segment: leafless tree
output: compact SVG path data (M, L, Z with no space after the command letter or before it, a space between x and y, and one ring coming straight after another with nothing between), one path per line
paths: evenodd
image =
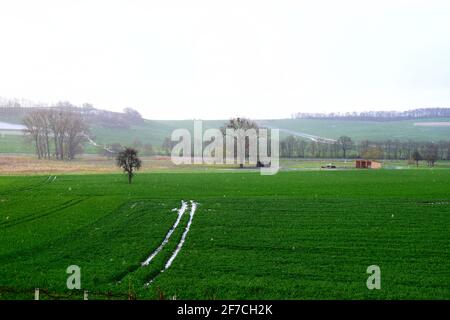
M75 155L82 152L82 146L86 139L88 129L87 126L79 115L72 112L70 112L65 115L66 119L66 134L65 132L66 138L66 158L70 160L74 159Z
M343 158L346 158L347 152L347 151L351 150L352 146L353 146L353 142L351 138L347 136L341 136L338 140L338 142L343 152Z
M428 166L433 167L438 158L438 147L436 144L432 143L428 143L425 147L423 153L423 157L427 162Z
M416 167L420 166L419 165L419 161L422 160L422 156L418 150L415 150L412 154L412 161L413 159L416 164Z
M81 115L68 109L52 108L41 108L29 112L23 121L26 127L24 131L29 140L33 142L37 155L39 159L44 158L50 159L52 154L50 141L53 140L53 151L56 159L65 160L70 160L74 158L76 154L82 152L82 146L86 139L88 131L88 127L82 119Z
M246 151L238 156L240 156L238 160L240 168L243 168L245 159L249 152L249 143L248 139L244 136L239 136L245 134L245 130L253 129L258 130L258 124L250 119L237 117L238 118L233 118L228 121L223 128L221 128L222 133L226 136L226 129L234 129L236 134L239 135L234 137L234 142L235 140L234 147L235 147L234 154L237 154L238 143L242 143L245 145L239 147Z
M141 168L142 162L139 158L138 155L138 151L132 148L130 148L126 147L124 150L119 152L116 158L116 162L117 166L121 167L127 175L128 177L128 183L131 184L133 176L134 176L134 171L138 170Z
M40 140L40 134L41 130L39 122L39 111L37 110L35 111L29 112L25 118L24 117L23 122L26 128L24 129L24 133L25 137L29 139L32 143L34 143L36 153L39 159L43 158L42 157L40 145L41 145Z

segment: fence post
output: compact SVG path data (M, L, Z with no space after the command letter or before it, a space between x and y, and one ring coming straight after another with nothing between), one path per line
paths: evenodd
M88 300L88 292L86 289L84 292L84 300Z
M39 300L39 288L35 288L35 299L33 300Z

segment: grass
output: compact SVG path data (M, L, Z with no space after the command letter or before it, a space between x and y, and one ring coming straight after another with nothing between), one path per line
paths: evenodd
M35 151L34 150L31 145L31 144L26 143L25 140L23 136L18 134L10 135L6 133L2 134L0 134L0 153L22 153L31 154Z
M264 176L251 172L204 173L200 172L150 173L137 175L133 184L128 185L124 176L116 174L90 175L63 175L54 180L44 176L3 176L0 181L0 287L26 290L30 293L7 294L0 289L0 299L32 299L35 286L66 294L66 268L70 265L80 265L82 273L82 288L90 291L135 292L141 300L175 296L180 299L447 299L450 295L450 241L450 176L448 170L403 170L290 171L271 176ZM157 277L150 287L144 289L143 284L157 274L175 248L188 218L186 214L166 247L147 268L139 265L159 244L177 217L172 209L179 206L182 199L199 201L199 206L185 244L171 267ZM374 264L381 266L382 290L369 291L366 287L366 267Z
M94 126L91 130L98 143L103 144L122 143L120 144L131 145L135 140L139 140L144 144L149 143L153 145L153 147L159 148L166 137L170 137L172 132L176 129L183 128L188 129L192 134L194 125L193 120L146 120L144 124L124 129L111 129ZM210 120L202 122L204 129L213 128L221 128L227 120Z

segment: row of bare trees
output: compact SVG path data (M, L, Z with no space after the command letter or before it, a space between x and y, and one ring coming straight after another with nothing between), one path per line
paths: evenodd
M329 113L296 113L291 116L294 119L328 119L347 120L370 121L390 121L412 119L437 118L446 118L450 117L450 108L422 108L405 111L369 111L361 112Z
M25 127L24 132L27 139L34 145L37 157L40 159L47 159L54 158L60 160L69 160L74 159L75 155L83 151L82 147L87 138L88 131L88 127L83 120L79 113L66 110L47 108L41 108L29 112L23 120Z
M414 155L420 154L421 160L425 160L431 165L437 160L450 160L450 141L427 142L415 141L411 140L407 141L392 140L376 141L363 140L356 142L345 136L341 137L333 144L307 140L292 136L289 136L280 142L280 153L282 157L293 158L358 158L404 160L414 160Z

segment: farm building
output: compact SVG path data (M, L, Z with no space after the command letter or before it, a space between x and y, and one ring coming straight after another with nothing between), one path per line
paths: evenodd
M378 169L382 166L380 162L369 160L356 160L356 164L355 162L356 168L367 168Z

